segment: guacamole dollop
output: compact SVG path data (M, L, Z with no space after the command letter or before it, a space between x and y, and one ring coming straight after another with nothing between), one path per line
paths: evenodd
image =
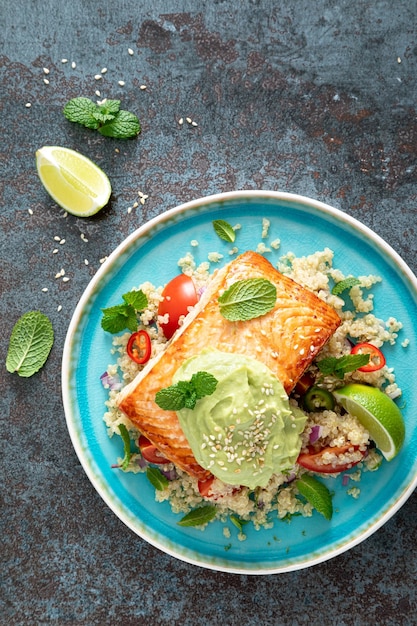
M233 485L242 485L250 488L265 487L273 474L288 470L294 465L301 448L301 436L307 417L301 410L292 411L285 391L281 383L269 368L258 360L242 355L208 349L184 362L176 372L173 382L190 379L192 375L200 371L207 371L218 380L215 392L198 400L194 409L183 408L177 412L181 426L198 463L224 482Z

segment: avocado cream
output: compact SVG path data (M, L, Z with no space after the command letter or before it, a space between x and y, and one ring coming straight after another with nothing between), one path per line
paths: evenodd
M288 397L281 383L267 366L256 360L243 355L226 353L216 350L207 349L184 362L176 372L173 382L190 379L195 372L206 371L213 375L218 381L215 392L198 400L194 409L184 408L177 412L181 426L198 463L224 482L233 485L243 485L252 489L258 486L265 487L272 475L289 469L294 465L301 448L301 435L307 418L302 411L292 412L289 404Z

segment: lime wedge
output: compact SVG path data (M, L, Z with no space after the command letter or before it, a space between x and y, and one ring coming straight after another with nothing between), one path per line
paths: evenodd
M39 177L46 190L56 203L70 213L79 217L88 217L94 215L108 203L111 192L111 187L108 177L98 166L85 156L71 149L55 146L45 146L36 151L36 164Z
M367 429L372 439L387 461L392 460L399 452L403 444L405 436L405 429L404 420L400 410L393 400L380 389L365 385L352 383L334 391L333 395L338 403L344 407L350 414L357 418L362 425Z
M312 506L328 520L332 518L333 511L332 498L329 489L321 482L314 477L304 473L296 482L296 486L300 494L304 496Z

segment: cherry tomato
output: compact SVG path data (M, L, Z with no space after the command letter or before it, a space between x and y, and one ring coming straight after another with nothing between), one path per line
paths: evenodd
M134 361L139 364L143 364L147 362L151 355L152 347L150 338L148 333L144 330L139 330L131 335L128 341L126 350L129 357Z
M202 497L209 497L212 495L210 490L211 490L212 483L213 483L215 479L216 478L212 475L207 478L207 479L198 481L198 488L199 492Z
M169 321L165 324L161 324L165 337L170 339L179 326L179 318L188 313L188 307L194 306L197 302L198 298L194 283L190 277L184 274L180 274L170 281L165 287L162 293L164 300L159 304L158 313L159 316L169 315Z
M149 441L144 435L140 435L138 443L139 447L141 453L143 458L150 463L157 464L164 464L169 463L168 459L158 450L156 446Z
M369 363L359 368L358 367L358 371L365 372L371 372L376 371L380 369L385 365L386 361L384 356L380 350L377 347L370 343L359 343L354 346L351 351L351 354L369 354L370 358Z
M358 450L358 446L353 446L350 444L338 447L325 447L318 451L313 448L309 448L309 452L300 454L297 460L297 463L309 471L327 474L342 472L352 467L361 461L367 452L363 452L361 458L357 461L349 463L342 462L336 465L330 464L324 464L320 462L324 454L328 452L338 455L343 455L353 448L356 452Z

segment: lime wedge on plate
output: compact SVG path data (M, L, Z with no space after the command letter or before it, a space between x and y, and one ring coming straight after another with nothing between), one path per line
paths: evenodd
M402 446L405 436L405 429L404 420L400 410L393 400L380 389L361 384L352 383L334 391L333 394L339 404L359 421L368 431L372 439L387 461L392 460L398 453Z
M94 215L108 203L111 192L111 186L107 175L90 159L71 149L55 146L45 146L36 151L36 164L39 177L46 190L56 203L70 213L79 217L88 217Z

